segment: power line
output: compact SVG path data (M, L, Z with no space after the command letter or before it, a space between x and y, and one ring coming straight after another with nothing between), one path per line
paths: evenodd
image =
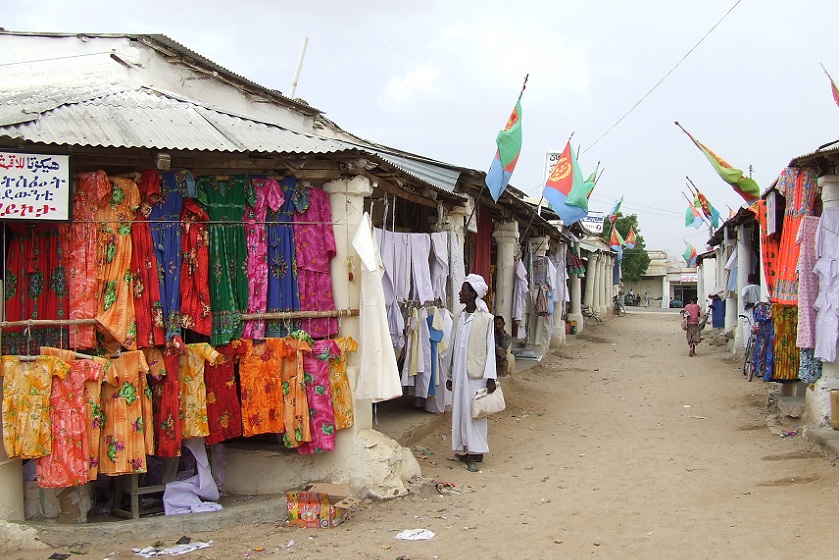
M714 30L733 10L743 0L737 0L735 3L685 55L638 101L615 123L608 129L587 148L581 152L584 154L615 128L656 89L674 71L678 68L681 64Z
M69 59L106 54L112 54L112 51L100 51L102 52L97 52L63 56L56 57L22 61L16 61L0 64L0 66L8 66L22 64L28 64L60 60Z

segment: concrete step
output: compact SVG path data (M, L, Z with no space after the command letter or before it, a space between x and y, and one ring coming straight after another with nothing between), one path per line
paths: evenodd
M798 396L780 396L776 401L778 412L783 416L794 418L800 418L803 416L805 409L805 398Z

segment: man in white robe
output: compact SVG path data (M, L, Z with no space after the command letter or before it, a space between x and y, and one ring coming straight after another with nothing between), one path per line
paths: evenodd
M488 418L473 419L471 411L473 397L479 390L486 388L488 392L495 392L497 375L495 361L494 318L481 298L487 294L488 286L480 275L471 274L466 277L459 294L460 302L466 306L458 318L454 334L452 353L452 364L447 377L446 388L452 391L452 448L456 455L456 460L464 461L469 472L478 472L477 462L482 462L484 453L488 453Z

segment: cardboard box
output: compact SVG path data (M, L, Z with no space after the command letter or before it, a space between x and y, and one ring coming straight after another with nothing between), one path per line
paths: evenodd
M330 528L338 525L346 520L350 509L357 501L348 496L350 490L346 485L326 483L316 483L304 487L302 491L294 491L286 493L288 516L287 520L290 525L307 528Z

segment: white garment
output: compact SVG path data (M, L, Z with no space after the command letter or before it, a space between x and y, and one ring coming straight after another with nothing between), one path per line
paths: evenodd
M814 357L824 362L835 362L837 351L837 339L839 339L839 260L839 207L824 208L816 233L815 242L815 248L817 260L814 269L818 277L819 286L818 295L814 304L816 311Z
M755 284L749 284L742 289L740 295L744 309L744 315L748 316L752 325L754 323L753 308L751 307L746 308L747 304L755 304L761 300L761 293L760 286Z
M431 349L430 332L427 320L428 312L426 308L419 309L419 316L418 325L420 358L414 384L414 394L416 397L427 398L429 386L431 379L432 361Z
M434 298L445 304L446 300L446 284L448 280L449 272L449 265L448 238L446 232L436 232L431 234L432 253L433 257L431 263L431 281Z
M361 290L359 307L360 327L360 364L357 385L354 391L355 398L359 400L367 399L377 402L402 397L402 387L388 327L382 282L383 266L377 246L371 229L369 216L365 211L351 243L362 261L361 274Z
M382 280L385 302L388 304L396 300L393 281L394 267L395 262L394 257L394 241L392 232L387 232L379 228L375 228L374 231L377 243L380 249L380 254L384 268Z
M488 427L487 418L473 419L471 412L472 399L479 390L486 387L486 380L497 378L496 366L494 356L495 352L494 325L492 321L488 322L486 338L486 361L483 378L471 379L467 374L467 364L468 344L473 323L473 314L463 311L458 320L453 342L453 356L451 369L448 373L453 385L452 406L452 449L457 452L480 454L489 452L487 435Z
M395 295L397 301L405 301L410 299L410 251L408 233L392 232L393 243L394 267L392 277Z
M413 298L423 303L431 301L434 299L429 261L429 257L431 253L431 239L428 234L420 233L410 233L409 238L413 287Z
M737 247L735 247L731 255L724 266L724 284L729 292L736 292L738 257Z
M438 378L440 382L437 387L436 395L427 399L425 403L425 408L428 412L437 413L444 413L446 407L452 405L452 392L446 388L445 380L450 378L449 374L451 363L452 345L452 331L454 323L451 312L445 309L439 309L443 323L443 341L445 342L444 349L438 351ZM438 349L441 347L438 343Z
M190 451L196 459L197 474L166 484L163 498L165 515L206 512L219 510L223 507L214 501L219 500L219 492L212 475L203 437L185 439L183 443Z
M527 271L522 260L520 258L516 265L512 306L512 319L516 324L515 338L522 339L526 337L526 330L524 326L527 309L529 291L528 293Z
M463 242L460 236L454 231L449 231L450 273L450 283L452 299L449 303L449 307L453 312L458 313L463 307L455 296L458 294L465 277L464 251Z

